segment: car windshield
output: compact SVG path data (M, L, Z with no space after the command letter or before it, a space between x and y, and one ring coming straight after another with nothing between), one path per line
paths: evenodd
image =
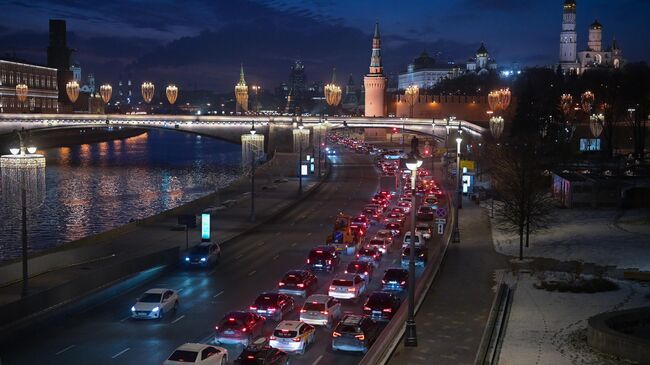
M423 206L421 207L420 208L420 212L427 213L432 212L432 208L427 206Z
M138 301L140 302L147 303L159 303L161 300L162 294L160 293L146 293L142 295Z
M383 293L373 293L369 298L367 304L370 306L383 306L389 304L391 300L391 296L389 294Z
M303 304L303 309L309 311L322 311L326 308L325 307L324 303L312 302L305 302L304 306Z
M366 248L364 249L359 250L359 254L362 255L374 255L375 251L371 249Z
M326 259L330 258L330 256L329 252L319 250L317 251L311 251L309 257L313 259Z
M268 306L275 305L277 302L277 295L273 294L269 294L271 295L262 295L258 297L255 301L255 304L259 306Z
M337 286L352 286L353 284L354 283L350 280L344 279L334 279L332 283L332 285Z
M384 241L382 240L374 240L374 239L369 242L370 245L383 245L384 243Z
M398 280L406 277L405 272L401 270L388 270L385 275L384 278L387 280Z
M362 223L366 221L367 218L365 217L357 217L352 221Z
M223 325L225 326L229 324L237 324L245 322L246 313L238 312L229 312L222 320Z
M381 238L387 237L391 234L389 232L385 231L378 231L376 235Z
M387 227L385 228L390 229L399 229L400 227L399 225L395 223L392 223L385 226Z
M288 329L277 330L277 328L274 332L274 336L278 337L279 338L293 338L297 336L297 331L287 330Z
M369 209L364 209L363 212L364 214L368 214L371 215L375 214L375 210L373 209L367 208Z
M410 253L410 247L405 247L403 251L403 256L408 256ZM422 254L422 249L420 247L416 247L415 254L416 255L418 255Z
M337 327L336 331L342 333L360 333L361 331L360 327L358 327L351 325L341 324Z
M190 363L194 363L197 358L198 354L198 352L192 351L180 350L176 350L168 359L168 360L173 361Z
M209 246L196 246L191 249L191 253L196 254L208 254L209 252Z
M406 235L404 239L404 242L409 243L410 243L411 240L410 239L411 236L410 235ZM418 243L419 243L420 239L419 241L419 236L417 235L415 235L415 242Z
M358 261L354 261L349 264L348 263L347 271L351 273L355 273L357 272L364 271L365 269L366 264L364 262Z
M298 275L290 274L284 277L283 281L289 283L298 283L302 282L302 279Z

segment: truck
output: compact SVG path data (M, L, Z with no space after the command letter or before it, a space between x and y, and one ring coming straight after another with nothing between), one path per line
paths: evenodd
M383 192L388 192L393 196L397 194L398 190L398 183L397 176L393 175L382 175L380 178L380 191Z
M361 242L361 237L357 230L353 229L352 224L352 217L339 212L335 219L332 233L327 238L326 243L335 247L337 252L344 252L349 255L353 255Z

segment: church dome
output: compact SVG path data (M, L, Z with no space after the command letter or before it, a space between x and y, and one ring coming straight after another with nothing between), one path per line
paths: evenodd
M590 25L590 29L595 30L601 30L603 26L596 20Z
M476 51L477 55L487 55L488 53L488 52L482 41L480 48Z
M435 66L435 60L431 57L430 57L426 51L423 51L420 56L414 59L413 65L415 70L427 69L434 68Z
M575 13L576 11L576 6L577 8L576 1L574 0L565 0L564 3L564 11L567 12L571 12Z

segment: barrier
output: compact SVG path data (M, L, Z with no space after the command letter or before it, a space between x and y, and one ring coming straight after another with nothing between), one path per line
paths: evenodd
M487 323L481 339L475 360L475 365L489 365L498 363L498 359L500 351L500 345L502 341L507 320L509 316L509 311L512 299L512 291L508 285L501 283L494 298L489 314Z
M601 313L588 319L587 336L587 343L592 347L602 352L637 362L641 364L650 364L650 340L639 336L634 336L633 333L646 332L650 325L650 307L644 307L627 310Z

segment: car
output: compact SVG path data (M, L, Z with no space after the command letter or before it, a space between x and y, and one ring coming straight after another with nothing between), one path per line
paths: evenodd
M382 239L386 240L388 245L392 245L393 241L393 235L389 230L383 229L379 229L375 234L373 238Z
M368 229L371 223L369 219L364 215L359 215L361 216L354 217L351 222L351 225L354 225L359 226L366 230Z
M330 245L328 246L318 246L312 249L311 250L306 261L312 270L329 271L333 271L336 267L340 261L340 257L336 251L336 247Z
M159 319L163 318L165 314L171 311L176 312L178 309L180 300L177 291L171 289L155 288L147 291L139 297L131 308L131 317L138 319Z
M402 226L398 223L392 222L388 222L390 223L385 224L384 229L389 231L392 233L393 237L397 237L401 235L402 231Z
M416 247L422 246L426 243L424 238L423 233L417 231L417 229L416 229L414 242ZM411 236L411 232L407 231L404 236L403 241L402 248L410 246Z
M295 307L295 301L291 296L281 293L261 293L256 299L253 304L249 307L249 311L277 321L281 320L285 314L291 313Z
M338 300L327 295L321 294L315 294L308 297L300 311L300 321L313 325L320 325L329 328L333 326L335 320L341 317L342 313L341 304Z
M389 203L386 199L380 198L381 199L374 198L372 199L370 204L376 204L381 205L384 209L385 210L388 208L389 204Z
M290 321L286 320L281 322L280 322L273 332L272 336L270 338L269 345L274 348L282 350L286 352L296 352L300 354L304 354L307 347L315 341L315 327L301 321Z
M195 343L185 343L177 348L163 363L163 365L195 364L200 365L225 365L228 360L228 351L224 348L207 344Z
M408 285L408 270L400 268L391 268L386 270L382 279L382 291L403 291Z
M356 302L361 295L365 292L366 287L366 283L360 275L356 274L339 274L334 277L328 290L328 295L338 299L348 299Z
M392 200L394 197L391 191L385 190L383 190L378 193L378 194L382 196L386 199L388 200Z
M395 213L404 214L408 213L408 212L404 207L396 206L398 207L393 207L390 211L391 213Z
M390 213L388 214L387 214L384 220L386 222L395 222L401 224L399 225L404 225L405 221L406 221L406 217L404 214L398 213Z
M379 238L375 236L366 243L366 247L375 247L383 254L384 254L389 250L391 241L388 240L384 238Z
M412 204L410 201L406 201L404 200L397 203L397 205L398 207L403 209L405 211L403 212L409 214L412 206Z
M367 207L363 209L362 210L362 214L372 220L376 222L380 221L382 212L381 211L378 207Z
M315 291L317 287L317 278L314 274L307 270L291 270L286 273L278 283L278 293L293 295L305 297L310 293Z
M431 206L436 206L439 204L438 199L435 195L429 195L424 198L424 204Z
M354 351L366 353L375 341L378 335L380 330L377 324L366 315L352 314L347 314L340 321L332 333L332 341L331 346L333 351L343 350L344 351Z
M381 204L377 204L372 203L365 205L364 209L365 208L376 208L380 215L384 213L387 209L388 211L388 206L385 206Z
M416 234L421 233L424 239L427 240L431 238L432 236L432 230L429 224L420 222L416 224Z
M349 274L357 274L361 276L366 282L370 282L374 271L374 265L371 263L366 261L352 260L348 265L344 273Z
M427 255L427 251L425 247L419 246L415 248L415 266L425 266L428 258ZM401 262L402 267L408 267L410 259L410 247L403 247Z
M183 264L188 267L204 267L211 266L217 263L221 254L221 250L218 243L204 242L193 247L184 255Z
M374 291L367 299L363 307L363 312L375 321L390 321L400 306L400 299L395 295L389 292L379 291Z
M240 365L290 365L290 357L286 352L272 347L268 345L268 338L262 337L253 342L253 343L246 346L235 361L235 364Z
M335 156L337 152L335 151L337 150L332 147L326 147L326 154L330 156Z
M364 237L367 232L368 231L361 226L357 225L351 225L350 227L352 232L353 232L361 239Z
M251 313L246 311L233 311L226 314L215 328L216 332L214 342L218 344L236 344L240 343L246 345L250 344L255 337L261 335L266 318L255 313Z
M424 205L420 206L418 210L416 215L418 220L423 220L430 221L434 219L434 214L435 210L432 207Z
M364 261L369 262L378 267L382 257L382 253L374 246L366 246L368 247L363 247L357 250L356 257L357 261Z

